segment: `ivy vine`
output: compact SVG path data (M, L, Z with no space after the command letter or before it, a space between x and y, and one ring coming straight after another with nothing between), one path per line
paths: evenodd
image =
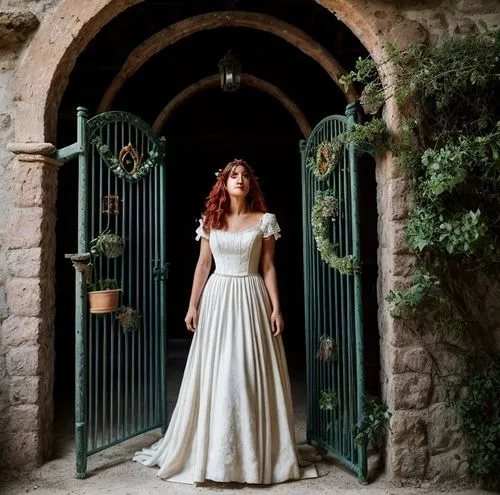
M447 40L439 45L416 44L400 51L387 45L385 60L377 64L370 58L357 60L356 69L341 79L344 85L363 84L363 103L377 111L389 97L397 102L405 122L398 136L390 137L377 118L355 129L359 133L371 134L371 140L392 150L411 188L412 204L406 223L406 233L409 248L415 257L413 283L404 290L388 292L387 297L392 317L419 321L421 325L412 327L432 357L435 337L444 342L452 342L472 371L460 376L469 393L464 396L456 393L455 406L467 441L471 476L493 485L500 470L500 420L498 392L494 392L489 385L499 383L498 363L500 356L492 330L498 322L491 321L481 287L500 283L500 136L500 29L495 31ZM379 76L381 65L390 64L395 83L384 87Z

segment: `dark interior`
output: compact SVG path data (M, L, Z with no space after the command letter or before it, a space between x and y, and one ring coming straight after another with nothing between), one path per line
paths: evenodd
M286 328L284 339L289 360L304 365L302 221L299 141L303 138L297 123L277 100L258 90L242 86L236 93L226 93L217 88L201 91L176 110L161 132L167 142L167 249L171 270L168 285L168 310L169 342L190 339L183 322L199 247L194 240L194 231L206 197L214 180L214 173L233 157L245 158L258 175L271 212L276 214L284 235L277 244L276 265ZM344 114L346 103L344 95L319 64L282 39L262 31L240 28L222 28L198 33L182 40L153 56L125 85L114 100L113 109L131 112L151 125L165 105L184 88L203 78L217 73L218 62L229 49L240 58L243 71L272 83L293 99L313 126L330 114ZM107 87L132 49L158 31L182 19L206 12L225 10L255 11L275 16L303 30L320 43L348 70L354 69L355 59L368 53L360 42L333 14L312 0L213 0L202 2L191 0L148 0L127 10L103 28L77 60L59 110L57 146L61 148L76 141L76 107L85 106L93 115ZM73 160L61 168L59 178L57 237L56 394L56 401L71 401L74 384L74 272L64 254L77 252L77 163ZM370 394L379 394L379 360L376 287L377 220L375 170L374 160L365 156L361 161L361 235L364 267L363 284L367 389Z

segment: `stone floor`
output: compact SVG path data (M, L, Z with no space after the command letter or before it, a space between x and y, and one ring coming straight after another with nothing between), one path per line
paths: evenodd
M214 492L237 493L241 491L249 493L298 494L327 494L344 495L353 494L394 495L441 494L480 495L489 493L478 489L465 489L433 486L424 483L419 487L398 487L385 481L383 474L377 473L376 460L372 459L370 472L371 484L364 486L360 485L355 476L332 458L326 458L316 466L321 477L315 479L289 482L270 486L207 483L202 486L186 485L162 481L155 476L156 469L143 466L130 460L133 453L144 446L151 444L161 436L158 429L89 457L87 477L84 481L74 478L75 455L73 436L72 404L58 403L56 411L56 442L54 458L38 469L28 474L11 474L8 479L0 480L0 494L5 495L32 493L38 495L96 494L125 495L140 495L166 493L170 495ZM305 443L305 423L306 411L304 370L300 363L289 362L294 398L297 442ZM170 394L168 398L170 412L174 405L184 366L184 357L179 355L169 360Z

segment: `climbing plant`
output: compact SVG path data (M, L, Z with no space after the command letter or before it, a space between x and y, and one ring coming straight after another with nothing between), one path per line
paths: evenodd
M370 58L357 60L356 69L342 79L344 85L360 84L364 86L362 103L378 108L390 97L396 101L404 118L403 130L390 137L383 125L370 123L360 128L370 129L372 141L391 149L411 186L412 206L406 221L406 235L410 251L415 255L414 283L403 291L391 291L387 296L392 317L426 321L421 329L454 341L468 364L462 378L469 394L454 401L461 421L468 445L470 471L473 477L492 483L500 469L500 421L498 392L492 391L491 383L498 383L498 373L495 367L500 358L492 331L484 314L487 308L478 287L499 282L500 248L500 101L500 30L464 38L451 39L439 45L417 44L401 51L387 45L386 59L378 65ZM384 86L379 76L385 64L389 65L395 83Z

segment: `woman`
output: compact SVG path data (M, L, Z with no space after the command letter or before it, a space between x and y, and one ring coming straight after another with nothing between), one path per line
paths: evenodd
M246 162L235 159L219 172L217 181L207 199L205 212L197 230L197 240L201 240L199 259L196 266L189 306L185 319L186 326L194 335L176 406L165 436L150 448L137 453L133 459L149 466L160 465L159 477L172 481L196 483L208 480L224 482L230 481L267 484L317 475L314 466L301 470L295 443L291 391L281 335L284 325L280 309L274 261L275 240L280 237L280 228L274 215L266 212L265 201L255 176ZM216 263L215 272L209 277L213 256Z

